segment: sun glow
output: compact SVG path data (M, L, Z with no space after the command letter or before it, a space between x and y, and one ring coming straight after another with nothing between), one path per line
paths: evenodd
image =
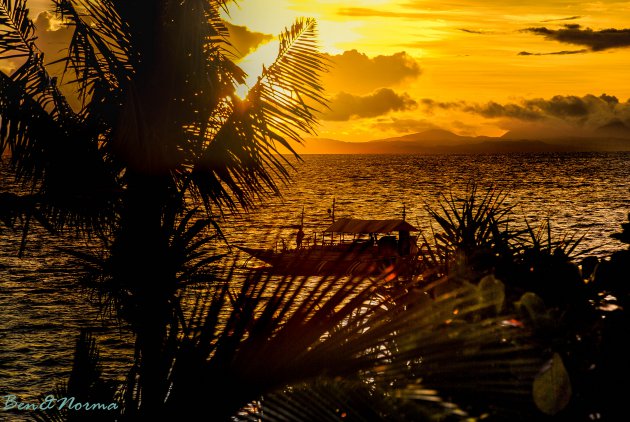
M551 133L551 125L569 127L572 123L554 121L558 116L530 116L531 121L510 113L525 101L536 100L549 101L556 96L575 97L610 95L624 103L630 96L630 86L625 83L625 71L630 65L629 45L612 45L601 49L581 44L590 31L598 32L611 27L624 34L630 30L624 16L628 3L601 1L596 9L590 4L529 0L526 4L510 2L497 3L466 0L438 3L418 0L405 2L389 0L243 0L230 9L229 21L257 33L276 36L300 17L313 17L317 20L320 50L332 61L331 72L323 77L327 97L338 100L335 106L358 109L329 114L330 119L321 118L320 136L349 141L385 138L437 127L462 135L495 135L529 127L529 133ZM248 73L247 85L251 87L260 75L264 66L271 66L277 55L276 39L260 44L237 63ZM381 90L389 90L390 106L368 103ZM567 41L559 35L552 38L550 34L574 28L582 38ZM421 70L411 74L399 70L410 67L400 62L401 53ZM490 112L487 105L495 103L501 113ZM245 96L248 88L238 87L238 96ZM545 28L543 33L532 32L532 28ZM602 118L600 125L613 121Z
M246 84L236 86L236 95L243 100L247 95L251 87L255 85L258 79L262 74L264 68L272 65L277 58L279 42L275 39L260 46L253 52L238 61L238 65L247 73Z

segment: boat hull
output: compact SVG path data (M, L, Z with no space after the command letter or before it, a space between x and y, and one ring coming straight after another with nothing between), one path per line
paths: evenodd
M279 252L268 250L243 247L238 248L267 264L266 270L279 274L308 275L378 275L391 270L402 263L401 257L393 256L381 256L371 250L353 250L332 248L313 248L301 249Z

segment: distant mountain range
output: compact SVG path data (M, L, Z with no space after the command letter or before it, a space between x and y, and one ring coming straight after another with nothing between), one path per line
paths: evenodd
M434 129L398 137L361 142L346 142L333 139L319 138L306 139L306 147L298 148L298 152L302 154L468 154L514 153L525 152L566 152L589 151L630 151L630 129L621 121L610 123L599 128L590 135L532 139L523 134L509 132L500 137L477 136L479 137L462 136L440 129Z

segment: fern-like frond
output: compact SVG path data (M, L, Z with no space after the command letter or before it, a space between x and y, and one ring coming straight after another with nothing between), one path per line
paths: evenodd
M62 20L74 29L68 50L67 56L59 61L65 62L66 70L71 69L75 78L68 82L76 84L80 96L83 101L93 94L96 86L103 85L107 86L109 90L119 89L130 76L132 69L129 57L132 53L132 45L128 26L116 11L114 3L108 0L91 1L79 0L54 0L56 7L56 12Z
M318 75L328 69L317 49L315 20L302 18L280 36L280 47L277 59L269 68L265 68L262 75L245 100L240 100L232 93L224 103L218 105L217 112L223 107L223 113L216 113L202 132L206 137L204 148L193 168L192 177L198 195L208 205L232 208L239 206L249 207L258 199L269 193L278 193L278 184L288 180L291 163L279 153L290 152L296 155L291 142L301 142L303 134L314 133L315 123L314 111L316 105L326 105Z
M103 380L101 374L101 366L99 352L94 338L87 330L82 330L76 344L72 369L68 382L64 385L59 385L53 395L59 400L72 398L77 403L99 403L108 404L115 403L116 383ZM63 410L61 404L65 402L57 401L55 406L44 411L34 412L34 420L41 422L79 421L87 419L102 422L116 420L117 409L103 410L99 409L89 410L71 410L67 404ZM121 407L116 404L116 408Z
M307 382L292 386L265 395L262 399L250 404L234 419L240 421L266 421L270 422L291 420L304 422L343 421L375 421L379 420L429 422L429 421L458 420L456 410L439 401L420 403L395 397L382 390L360 380L318 378Z
M465 286L432 299L424 291L388 290L384 281L334 277L318 279L303 277L272 278L268 275L255 274L242 281L233 272L229 275L232 285L243 282L239 292L231 292L228 284L210 289L187 325L195 328L183 340L174 359L169 407L181 412L180 401L205 398L219 416L232 412L269 392L306 382L323 375L333 379L363 379L370 385L388 392L389 399L423 406L445 400L469 407L471 412L483 411L485 403L505 403L505 411L511 408L526 409L531 402L531 383L541 363L534 346L527 343L529 332L503 323L512 316L497 314L503 299L492 290L501 284L492 283L483 287ZM223 387L221 392L211 394L204 386L216 385L218 381Z
M286 138L300 143L302 134L313 133L316 121L313 114L318 106L326 106L319 75L327 70L324 60L317 47L317 28L315 19L308 18L296 21L291 28L284 31L279 38L279 51L276 61L268 68L264 68L261 77L250 93L253 101L257 96L263 105L263 122L265 126L258 128L273 142L277 141L286 147L290 147L287 142L282 142L281 138Z
M2 0L0 3L0 59L27 57L33 54L34 50L35 34L35 27L28 15L29 11L26 0ZM5 55L7 53L11 54Z

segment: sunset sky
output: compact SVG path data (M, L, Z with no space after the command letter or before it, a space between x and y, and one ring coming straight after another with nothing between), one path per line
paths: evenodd
M324 78L332 110L322 115L321 137L358 141L401 135L438 127L463 135L500 135L509 130L527 135L588 133L612 122L630 123L630 85L627 81L630 67L630 2L613 0L586 2L563 0L478 1L472 0L430 1L410 0L241 0L238 7L232 7L229 20L259 34L274 34L300 16L313 16L318 20L322 50L332 58L333 70ZM259 37L260 45L241 62L253 78L260 72L260 61L272 61L277 48L271 37Z
M270 64L277 51L275 36L298 17L307 16L317 18L322 50L332 62L332 70L323 78L331 109L321 115L320 137L351 141L362 141L402 135L440 127L462 135L501 135L507 131L531 137L596 133L603 126L630 127L630 85L627 81L630 67L630 1L522 0L518 1L472 0L431 1L417 0L239 0L225 17L230 22L234 43L244 55L240 62L254 82L264 63ZM61 30L45 11L51 2L37 0L29 2L44 43L63 48Z

